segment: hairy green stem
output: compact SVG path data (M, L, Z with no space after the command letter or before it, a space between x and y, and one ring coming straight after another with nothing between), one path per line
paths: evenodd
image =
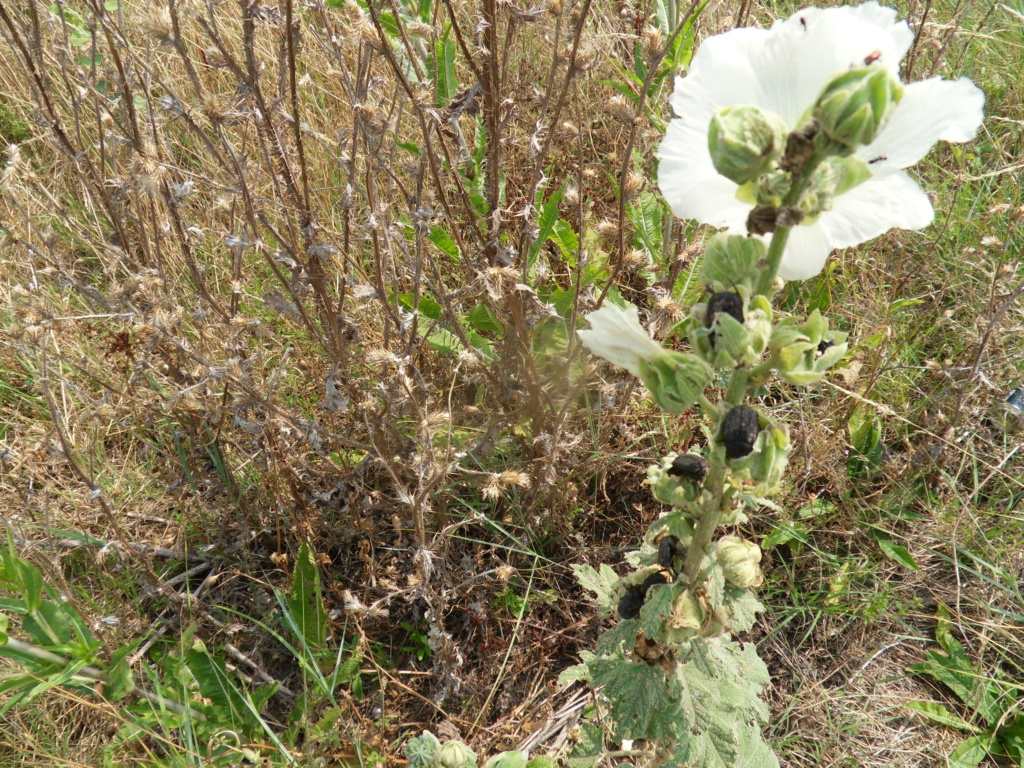
M792 227L779 227L774 230L766 258L767 266L761 273L757 287L757 293L767 296L770 301L775 292L772 286L778 271L783 253ZM808 160L800 173L794 176L792 186L783 199L780 210L796 206L809 185L814 172L818 166L825 158L819 154L814 154Z

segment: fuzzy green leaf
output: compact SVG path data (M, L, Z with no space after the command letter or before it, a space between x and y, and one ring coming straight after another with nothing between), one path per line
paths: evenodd
M973 736L962 742L947 758L949 768L976 768L989 754L988 745L991 738L987 735Z
M679 590L668 584L662 584L651 587L648 591L646 598L640 612L641 629L648 638L656 636L672 612L674 601Z
M582 587L595 595L595 600L602 612L610 612L613 607L615 591L619 581L618 577L612 568L606 564L601 564L599 571L587 565L574 564L571 565L577 580Z
M301 639L310 649L319 650L326 646L328 618L323 599L319 570L312 549L305 541L301 546L296 558L291 592L288 601L289 610L301 634Z
M915 700L905 704L906 708L918 712L932 722L962 730L966 730L976 734L982 732L980 729L952 713L944 706L938 703Z
M681 701L682 687L678 678L668 677L662 669L625 659L620 653L616 656L596 659L590 663L595 687L604 686L610 701L610 713L616 739L676 739L684 723Z
M881 551L890 559L913 571L919 571L920 567L910 554L906 547L894 543L886 537L882 536L877 539Z

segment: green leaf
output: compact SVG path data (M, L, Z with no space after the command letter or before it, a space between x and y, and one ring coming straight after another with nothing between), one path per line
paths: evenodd
M458 259L461 254L457 245L450 235L443 229L436 225L432 225L427 239L436 246L443 252L454 259Z
M913 571L919 571L920 567L905 547L894 543L886 537L882 536L877 538L879 547L885 556L894 561Z
M947 758L949 768L976 768L989 754L988 746L991 738L987 735L981 736L972 736L961 743Z
M71 642L72 638L71 626L62 605L49 601L45 601L40 604L38 610L25 617L23 621L23 628L32 638L35 644L42 646L62 646Z
M580 731L578 739L566 761L569 768L593 768L599 760L604 752L602 729L590 721L584 721L580 727Z
M854 449L848 463L850 471L854 476L881 466L883 455L881 441L881 422L870 407L861 404L853 412L848 423L851 444Z
M558 217L558 206L564 195L564 187L553 192L545 202L539 204L538 231L531 247L527 264L532 268L540 250L551 234Z
M234 678L228 671L224 660L209 653L201 642L196 640L186 659L187 667L194 677L201 697L209 699L211 703L203 708L210 720L220 726L242 731L248 737L261 729L258 719L250 707L244 694L240 691Z
M753 644L742 645L719 638L714 640L691 644L691 657L676 671L684 685L685 716L689 725L680 732L679 745L672 764L700 766L704 768L733 768L738 765L761 768L778 768L778 760L761 737L760 724L767 722L768 708L758 697L769 681L767 669L757 655Z
M976 734L982 732L982 730L952 713L944 706L938 703L915 700L906 703L905 707L921 714L932 722L962 730L966 730Z
M301 640L312 650L322 650L326 645L328 619L322 593L319 569L312 549L307 542L303 542L297 555L293 575L293 582L288 604L294 620L301 633Z
M951 616L948 610L943 604L939 603L936 612L936 640L942 649L946 651L950 656L967 656L961 644L952 636L951 629L952 625L951 620Z
M931 650L926 653L926 660L908 667L908 671L914 674L928 674L952 690L971 710L976 711L986 724L991 724L997 721L1002 711L994 694L989 680L976 670L965 656L955 655L950 656Z
M135 686L127 658L138 645L138 641L116 651L111 656L111 663L108 675L108 685L105 689L105 697L112 701L116 701L128 695L134 690Z
M434 350L450 356L456 356L465 349L462 343L451 331L444 328L439 328L427 336L426 340L429 346Z
M779 545L790 542L794 540L802 544L807 544L808 541L806 529L801 525L792 521L789 521L774 529L761 543L761 547L766 550Z
M730 630L734 633L748 632L756 622L758 614L764 612L765 608L755 596L751 590L727 585L725 589L725 607L730 615Z
M618 655L605 658L598 658L589 664L592 672L592 682L595 687L604 686L610 701L609 705L616 739L674 739L685 725L681 704L682 686L678 677L668 677L662 669L624 659L620 651Z
M40 571L32 564L20 558L16 560L15 568L26 606L30 614L36 613L42 604L43 581Z
M413 293L404 293L398 295L398 302L406 311L411 312L418 309L419 313L423 316L432 320L437 320L441 317L443 310L441 306L436 300L429 296L424 294L419 295L418 303Z
M553 226L549 239L557 245L561 253L562 257L570 266L574 266L579 244L579 238L573 229L570 223L562 219L558 219Z
M584 663L571 666L562 671L558 676L557 681L559 686L566 686L579 681L589 681L591 678L587 663L589 659L597 658L593 654L583 651L580 656Z
M651 192L643 192L636 202L627 204L627 215L636 230L637 238L645 249L657 259L661 259L662 251L661 243L663 232L662 226L663 216L663 211L660 197Z
M471 325L479 331L494 333L500 337L504 331L504 327L495 313L484 303L480 302L467 313L466 318Z
M457 95L459 84L454 67L456 52L455 43L450 40L447 34L443 38L436 41L434 55L434 74L437 84L438 106L446 106Z
M641 629L647 637L654 637L672 614L673 606L678 590L673 588L671 584L654 585L648 590L645 601L641 608L640 615Z
M614 607L614 596L619 580L617 575L611 567L602 563L599 571L587 565L574 564L570 566L574 572L576 578L580 585L595 596L595 601L603 612L610 612Z

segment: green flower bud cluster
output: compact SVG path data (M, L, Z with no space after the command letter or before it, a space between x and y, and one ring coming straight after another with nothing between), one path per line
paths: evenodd
M793 385L808 385L818 382L827 371L844 357L848 349L847 334L828 330L828 321L815 309L803 324L796 318L787 318L780 322L773 330L769 345L774 367L782 378Z
M477 761L475 753L465 744L460 741L452 740L442 743L429 731L424 731L420 736L409 740L404 748L410 768L477 768Z
M656 403L663 409L672 414L680 414L694 405L711 383L713 372L709 364L699 356L666 350L663 354L640 360L640 376L651 393Z
M826 86L812 109L812 115L820 127L820 132L816 140L820 148L830 154L851 155L858 148L875 140L890 118L902 97L904 88L894 73L878 62L847 71L834 77Z
M715 436L716 441L724 445L726 449L727 462L733 482L745 480L755 483L755 493L762 496L771 493L778 485L786 469L791 448L788 425L776 423L768 417L746 406L733 407L722 421Z
M756 362L764 355L771 332L772 310L767 298L759 295L751 298L747 286L739 286L736 291L724 291L713 294L709 302L694 305L687 323L688 337L698 355L709 363L712 367L730 369Z
M788 131L786 124L782 119L755 106L737 105L718 110L711 119L708 137L709 151L716 171L737 184L742 185L755 179L770 169L785 148Z

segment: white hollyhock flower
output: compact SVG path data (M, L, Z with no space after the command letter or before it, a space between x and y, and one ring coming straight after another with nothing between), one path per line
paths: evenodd
M754 204L737 198L738 185L716 172L708 149L708 130L713 113L730 105L754 105L780 116L791 130L800 127L831 77L874 60L896 73L915 36L905 21L897 22L895 10L870 2L855 7L809 8L776 23L768 30L741 28L707 39L695 54L687 75L678 79L670 102L678 118L671 121L659 150L659 184L675 215L746 235L746 219ZM908 85L888 124L871 144L860 148L853 156L867 164L870 178L835 198L833 206L810 224L792 228L778 273L787 280L806 279L819 273L832 250L857 245L895 228L920 229L930 224L935 213L927 196L903 169L920 161L936 141L963 142L972 140L983 118L984 93L966 78L952 81L933 78Z
M637 308L630 303L624 310L609 303L586 316L591 326L590 330L577 331L579 337L593 354L629 371L633 376L642 377L640 362L653 360L665 356L666 350L650 336L640 323Z

